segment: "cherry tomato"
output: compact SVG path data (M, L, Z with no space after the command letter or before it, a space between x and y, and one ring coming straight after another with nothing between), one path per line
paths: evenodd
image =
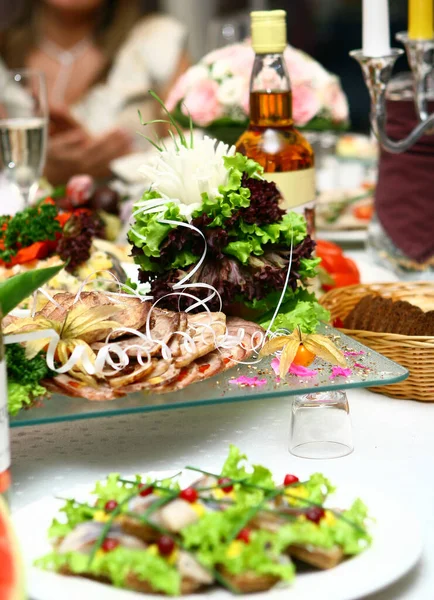
M119 540L112 538L106 538L103 543L102 542L101 549L105 552L109 552L113 550L119 546L120 544Z
M369 221L372 217L374 212L374 208L373 205L360 205L362 206L358 206L354 207L353 211L353 215L357 218L361 220Z
M238 534L236 539L242 541L247 544L249 543L250 539L250 530L247 528L242 528Z
M318 524L325 515L325 510L320 507L313 506L307 510L305 515L308 520L317 524Z
M172 553L175 548L175 544L174 540L170 537L166 535L162 535L159 539L157 544L158 548L160 554L164 556L168 556Z
M310 365L315 358L315 354L307 350L303 344L301 343L293 360L293 364L300 366L306 367Z
M220 485L223 492L228 493L232 492L234 487L232 483L231 484L231 479L227 478L219 478L218 480L218 484ZM226 484L228 485L223 485Z
M292 474L286 474L284 480L284 486L288 486L293 484L299 482L299 478L296 476Z
M191 488L186 488L180 491L179 496L181 498L186 501L190 503L193 503L197 501L198 497L198 493L195 489L190 487Z

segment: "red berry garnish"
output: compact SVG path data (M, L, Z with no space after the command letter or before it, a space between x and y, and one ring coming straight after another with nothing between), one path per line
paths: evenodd
M120 544L119 540L112 538L106 538L103 543L102 542L101 548L103 551L108 552L113 550L120 545Z
M139 484L139 490L140 490L139 494L141 497L145 497L149 495L153 492L153 487L142 483L143 484Z
M115 510L118 506L118 502L114 500L111 500L107 501L104 507L105 511L107 512L111 512Z
M288 486L293 484L299 482L299 478L297 476L290 474L286 474L284 480L284 486Z
M157 544L159 552L161 555L168 556L172 553L175 547L175 543L172 538L166 535L162 535L159 539Z
M306 518L311 521L317 524L319 523L321 519L325 516L325 512L322 508L314 506L308 509L305 514Z
M250 540L250 530L247 528L243 528L238 534L236 539L237 539L244 542L244 543L248 544Z
M220 485L222 490L226 493L230 493L233 489L234 487L229 478L219 478L218 480L218 484ZM223 485L226 484L228 485Z
M194 503L198 499L198 495L197 491L193 488L186 488L179 493L179 497L190 503Z

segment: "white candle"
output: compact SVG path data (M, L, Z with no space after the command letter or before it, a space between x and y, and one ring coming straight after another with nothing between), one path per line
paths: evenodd
M389 11L388 0L363 0L363 52L365 56L376 57L390 55L390 43Z

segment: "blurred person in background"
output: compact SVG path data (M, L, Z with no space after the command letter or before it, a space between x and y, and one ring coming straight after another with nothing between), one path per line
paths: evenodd
M108 177L110 161L133 151L146 148L148 143L137 133L141 128L138 109L146 122L160 115L158 104L146 93L152 88L164 99L173 82L189 64L185 50L186 34L184 27L170 16L149 13L152 7L145 5L149 10L144 16L137 0L26 0L18 17L7 29L0 32L0 69L19 69L25 67L43 71L46 77L50 112L49 140L45 175L52 184L64 183L72 175L85 172L97 178Z

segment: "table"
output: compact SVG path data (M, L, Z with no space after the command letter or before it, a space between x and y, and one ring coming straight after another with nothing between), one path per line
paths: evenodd
M200 463L212 469L218 469L226 455L229 443L236 443L246 452L251 460L275 466L276 470L299 473L321 471L338 484L344 482L359 487L362 495L364 483L386 493L392 499L396 496L409 513L414 512L421 522L425 538L424 554L416 568L393 586L372 596L369 600L431 600L434 595L434 487L432 479L434 462L433 405L393 399L364 390L350 390L348 395L352 417L355 452L349 456L336 460L310 461L293 457L287 451L290 404L289 398L184 409L115 418L105 418L12 430L13 484L12 508L17 509L48 494L57 494L79 483L91 483L112 471L127 473L182 467L189 463Z

